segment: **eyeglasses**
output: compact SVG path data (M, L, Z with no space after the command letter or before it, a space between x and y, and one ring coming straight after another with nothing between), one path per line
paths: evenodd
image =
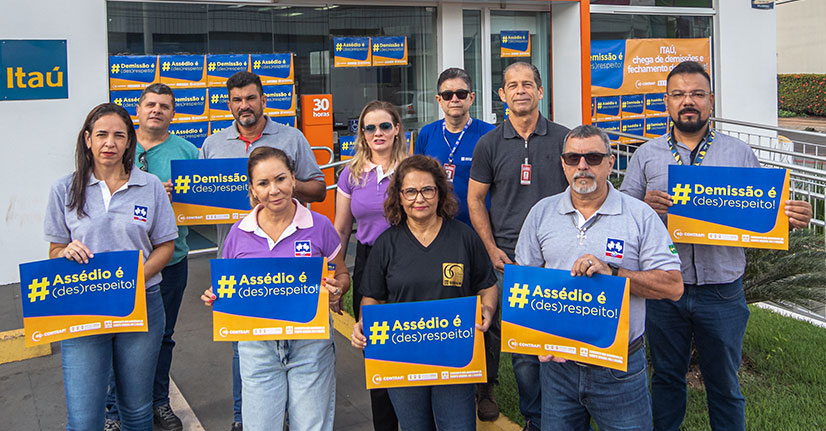
M587 164L591 166L595 166L601 164L604 158L609 157L612 153L601 153L597 152L581 153L573 153L569 152L567 153L563 153L561 156L565 164L572 166L577 166L579 163L581 158L585 158Z
M141 153L140 153L138 157L138 162L141 164L138 166L141 171L148 172L148 163L146 157L146 153L145 152Z
M435 197L438 189L434 186L426 186L421 189L408 188L401 190L401 193L404 198L409 201L415 201L420 192L422 196L426 201Z
M456 91L447 90L440 93L438 93L441 98L446 101L451 101L455 94L460 100L465 100L471 92L465 89L461 89Z
M383 122L377 126L374 124L365 125L363 129L365 133L369 133L371 134L376 132L377 127L383 132L388 132L393 128L393 124L389 122Z
M687 96L692 98L694 100L700 101L704 100L712 94L703 90L696 90L691 92L675 91L670 93L666 93L668 96L677 100L680 101L684 100Z

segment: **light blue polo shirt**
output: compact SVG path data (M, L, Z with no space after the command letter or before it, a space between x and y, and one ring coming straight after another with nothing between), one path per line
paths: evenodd
M112 195L107 211L100 188L100 180L91 175L86 187L86 203L84 209L87 215L79 218L76 210L67 209L73 174L65 176L56 181L51 187L44 224L45 240L53 243L66 244L78 239L94 253L128 250L142 250L144 261L156 245L176 239L178 235L174 214L163 184L155 176L133 168L125 188L121 188ZM147 288L159 284L162 278L160 272L146 281Z
M680 270L680 261L665 227L656 213L646 204L616 190L608 183L609 193L602 205L584 225L587 229L585 238L581 244L577 237L579 230L577 222L579 214L572 204L570 187L564 192L541 200L531 209L521 230L515 251L516 262L521 265L551 268L570 271L575 261L585 254L592 254L603 261L631 271L665 270ZM645 298L630 294L630 323L629 342L643 335L645 319Z
M233 121L232 125L206 138L200 150L200 158L204 159L221 158L247 158L254 149L263 146L267 146L279 149L285 152L294 163L295 169L295 178L300 181L306 181L315 180L324 182L325 178L318 165L308 142L304 135L298 129L277 123L265 116L267 121L261 136L248 146L240 137L237 127L237 122ZM232 225L227 224L217 224L216 229L217 233L218 257L222 257L225 239Z
M731 283L744 275L746 265L745 250L739 247L678 243L675 245L682 260L682 275L684 284L701 285ZM629 161L621 191L642 201L648 190L666 191L668 183L668 165L677 164L664 135L642 144ZM742 141L715 130L715 137L702 162L703 166L760 167L760 163L749 145ZM683 161L691 160L690 155L691 150L681 142L675 146ZM664 214L661 218L664 225L667 220Z

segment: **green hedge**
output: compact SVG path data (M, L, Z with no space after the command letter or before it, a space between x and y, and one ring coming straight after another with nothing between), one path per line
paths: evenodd
M820 74L790 74L786 75L778 75L778 104L779 109L818 116L826 116L826 75Z

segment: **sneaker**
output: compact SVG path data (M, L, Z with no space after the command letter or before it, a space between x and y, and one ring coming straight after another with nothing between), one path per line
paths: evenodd
M231 431L243 431L243 424L240 422L233 422L231 426Z
M484 384L477 384L476 398L477 404L477 414L480 421L495 421L499 416L500 410L495 398L494 391L494 385L489 383Z
M183 428L182 422L178 416L174 413L169 404L161 405L154 408L153 416L153 420L158 429L162 431L181 431Z
M105 421L104 427L104 431L120 431L121 429L121 422L118 420L106 418Z

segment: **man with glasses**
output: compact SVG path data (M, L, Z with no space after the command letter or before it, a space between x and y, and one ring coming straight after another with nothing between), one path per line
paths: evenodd
M545 118L539 111L539 102L544 95L540 74L533 64L517 61L504 69L499 96L509 106L510 114L504 123L480 138L474 151L468 187L468 209L473 226L481 238L499 277L499 291L502 292L501 279L504 264L513 264L515 245L522 225L531 207L543 198L564 191L567 185L560 161L564 139L568 129ZM536 356L513 354L512 361L518 388L520 409L527 422L526 430L539 430L541 419L541 396L539 386L539 363ZM488 332L495 334L496 361L498 365L500 330L499 319L495 319ZM485 204L490 191L490 212Z
M608 136L593 125L583 125L573 129L565 138L565 151L562 155L562 167L571 186L564 192L541 200L530 211L521 230L515 252L517 264L567 270L574 276L610 275L628 278L630 282L629 321L629 341L626 372L549 356L541 356L542 426L543 431L589 430L592 418L601 430L617 429L651 430L651 413L647 374L647 364L643 340L645 316L645 298L679 298L683 290L679 259L667 232L654 211L645 204L615 190L608 180L614 161Z
M170 133L168 129L175 113L175 99L172 91L166 84L157 83L149 85L142 93L136 108L140 126L136 131L138 143L135 154L137 167L158 177L164 184L171 199L172 186L171 177L171 160L198 159L198 150L194 145L182 138ZM178 237L174 243L175 249L171 261L162 271L163 279L159 285L164 306L166 322L154 380L153 397L154 422L157 429L168 431L177 431L182 429L182 423L170 407L169 390L169 375L175 343L172 337L187 281L188 267L187 257L189 250L186 240L188 228L181 225L178 229ZM111 381L107 404L106 429L119 429L119 416L116 401L114 381Z
M647 300L647 316L646 327L654 371L652 377L653 421L655 430L678 430L684 418L686 405L686 379L691 353L692 339L698 353L700 367L705 383L711 430L745 430L745 400L741 393L737 374L742 358L742 343L749 314L744 295L742 283L746 262L744 248L677 243L676 248L680 258L685 291L680 299ZM709 122L714 103L709 76L702 64L688 61L677 65L667 76L666 107L672 123L671 132L644 144L635 152L629 163L621 191L644 201L660 215L664 221L672 200L667 191L667 170L669 164L744 167L761 167L749 144L711 129ZM791 200L786 202L786 212L791 228L807 227L813 210L808 202Z
M437 82L438 92L435 97L445 115L444 119L428 124L422 128L417 136L414 153L434 157L442 163L448 178L453 184L453 189L459 204L459 210L455 218L472 227L467 201L467 192L474 149L480 137L494 129L493 125L470 117L469 111L475 99L470 76L462 68L448 68L441 73ZM499 343L498 330L485 332L488 383L477 385L477 416L484 421L493 421L499 417L499 408L494 395L494 386L498 377L499 353Z

